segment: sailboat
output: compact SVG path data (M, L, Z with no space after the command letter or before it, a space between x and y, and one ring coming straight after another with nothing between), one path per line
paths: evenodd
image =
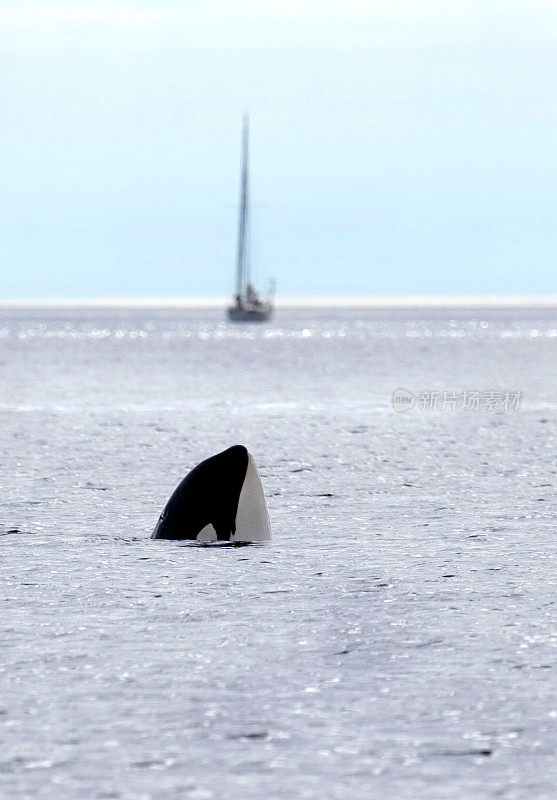
M249 171L248 167L249 133L249 123L248 116L244 114L243 123L242 146L242 159L240 189L240 208L236 270L236 292L233 305L228 308L228 317L231 321L240 322L262 322L270 319L273 312L273 305L270 299L259 296L251 281L249 250Z

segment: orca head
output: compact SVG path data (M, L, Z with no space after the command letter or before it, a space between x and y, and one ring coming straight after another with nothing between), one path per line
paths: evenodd
M186 476L173 493L161 515L151 538L186 539L208 542L217 540L242 542L263 541L271 538L269 520L261 480L253 458L243 445L236 445L201 462Z

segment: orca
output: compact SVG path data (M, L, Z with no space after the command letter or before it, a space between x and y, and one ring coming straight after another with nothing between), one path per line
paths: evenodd
M261 479L253 457L243 445L236 445L203 461L188 473L172 494L159 518L151 537L153 539L194 540L205 543L216 541L226 541L234 543L263 542L271 539L270 523Z

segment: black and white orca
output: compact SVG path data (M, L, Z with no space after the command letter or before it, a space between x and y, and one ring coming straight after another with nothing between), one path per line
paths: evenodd
M179 484L168 501L151 536L154 539L194 540L201 542L221 541L238 542L263 542L271 539L270 523L261 479L253 457L243 445L236 445L201 462Z

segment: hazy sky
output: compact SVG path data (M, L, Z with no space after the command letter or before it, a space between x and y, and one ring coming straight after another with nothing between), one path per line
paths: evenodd
M354 294L540 294L557 292L557 57L557 4L552 0L447 3L433 0L303 0L184 2L8 2L0 4L1 69L0 298L228 294L233 289L241 115L250 111L252 140L253 254L261 284L274 275L283 295Z

